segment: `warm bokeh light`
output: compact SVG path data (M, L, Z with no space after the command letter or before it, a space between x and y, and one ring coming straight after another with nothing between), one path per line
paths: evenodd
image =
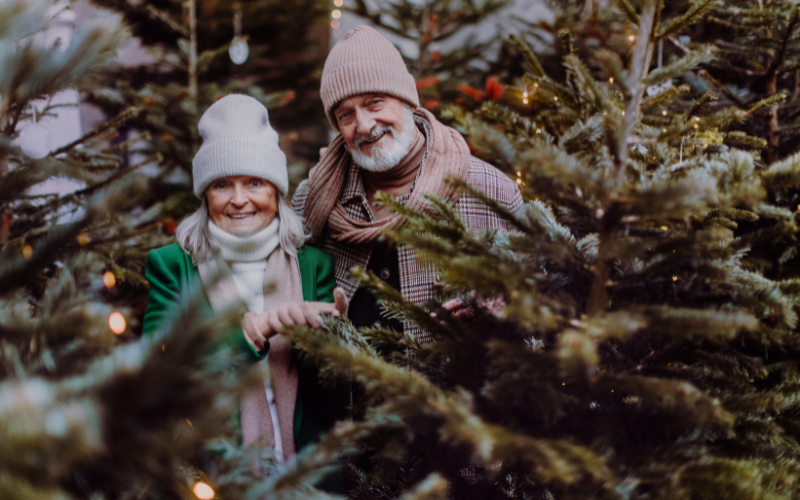
M85 246L89 244L91 240L89 234L85 232L81 232L77 237L77 241L81 246Z
M193 491L197 498L201 500L209 500L214 498L215 494L214 490L207 484L201 481L194 484Z
M339 21L335 20L331 22L331 27L335 29L338 28L339 28L340 24Z
M630 41L634 41L635 40L635 36L633 35L631 35L628 37Z
M31 245L29 244L25 244L22 250L22 254L23 256L26 260L30 260L32 258L33 250Z
M672 279L673 281L677 281L678 280L678 276L677 275L673 275Z
M110 289L114 287L116 282L116 279L113 273L109 271L106 271L103 276L103 282L106 287Z
M333 2L336 7L341 7L343 4L343 0L334 0L334 2Z
M341 11L337 9L331 12L331 17L334 19L339 19L341 16Z
M109 326L114 333L119 335L125 331L126 327L126 321L123 315L118 312L113 312L109 317Z

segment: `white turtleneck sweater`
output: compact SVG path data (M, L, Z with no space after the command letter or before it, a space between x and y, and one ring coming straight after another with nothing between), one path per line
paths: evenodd
M222 259L227 262L230 267L236 287L250 312L264 313L264 297L263 293L264 279L268 256L279 246L279 221L276 217L266 228L252 235L242 237L233 235L222 230L209 220L209 229L219 248ZM274 430L276 456L282 461L283 453L281 433L277 410L273 391L265 379L265 390Z
M237 288L249 311L258 313L262 313L264 308L264 297L263 293L264 279L268 256L277 248L279 241L279 222L276 217L266 228L254 234L242 237L233 235L224 231L209 221L209 229L220 249L220 255L229 265Z

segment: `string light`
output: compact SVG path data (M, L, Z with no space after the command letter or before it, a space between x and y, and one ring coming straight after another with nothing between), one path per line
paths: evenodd
M114 287L116 282L115 276L112 272L108 271L106 271L103 276L103 282L106 287L106 288L110 289Z
M207 484L201 481L194 484L193 491L196 497L201 500L210 500L215 497L215 493L213 489Z
M523 184L522 183L522 180L520 179L516 179L516 183L519 185Z
M333 2L336 7L341 7L343 4L343 0L334 0L334 2Z
M528 104L528 93L526 88L525 90L524 88L522 97L522 101L524 104Z
M84 246L88 245L90 243L91 239L88 233L84 232L82 232L77 235L76 239L79 245Z
M622 111L622 116L625 116L626 113L624 112L626 111Z
M123 333L126 328L126 321L123 315L118 312L113 312L109 317L109 326L114 333L118 335Z
M340 10L336 9L331 12L331 17L334 19L338 19L340 18L342 14Z
M631 41L634 41L635 40L635 36L634 35L631 35L627 38Z
M667 115L667 111L665 110L661 112L663 113L662 114L665 116Z
M335 20L331 22L331 27L335 29L338 28L339 28L340 24L339 21Z
M672 279L674 282L678 280L678 276L677 275L673 275L672 278Z
M613 76L612 78L611 76L609 79L609 82L613 84L614 80Z
M663 231L667 231L668 229L668 227L666 226L661 226L660 230L661 229Z
M31 244L27 244L23 246L22 253L23 257L25 260L29 260L32 258L33 250Z

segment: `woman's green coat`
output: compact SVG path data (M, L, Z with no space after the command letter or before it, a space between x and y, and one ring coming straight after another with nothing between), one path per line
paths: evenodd
M202 287L199 274L190 257L176 243L151 251L148 256L145 275L150 283L148 301L143 324L143 335L151 335L161 327L170 312L196 287ZM316 369L297 363L298 371L298 390L294 418L294 430L295 446L298 452L307 445L318 441L320 434L329 430L336 421L344 418L349 391L346 387L337 389L320 386ZM336 285L332 256L310 246L304 246L297 253L302 285L303 300L333 302L333 290ZM259 353L247 342L242 329L237 327L229 336L229 343L247 359L254 363L266 358L266 352ZM202 314L213 315L210 304L206 298L200 308Z

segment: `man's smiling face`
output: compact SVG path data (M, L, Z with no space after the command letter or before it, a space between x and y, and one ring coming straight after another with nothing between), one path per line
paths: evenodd
M343 100L335 109L334 115L347 147L359 165L370 170L385 170L394 166L405 155L416 132L409 109L401 100L384 94L363 94ZM389 164L380 160L390 159Z

